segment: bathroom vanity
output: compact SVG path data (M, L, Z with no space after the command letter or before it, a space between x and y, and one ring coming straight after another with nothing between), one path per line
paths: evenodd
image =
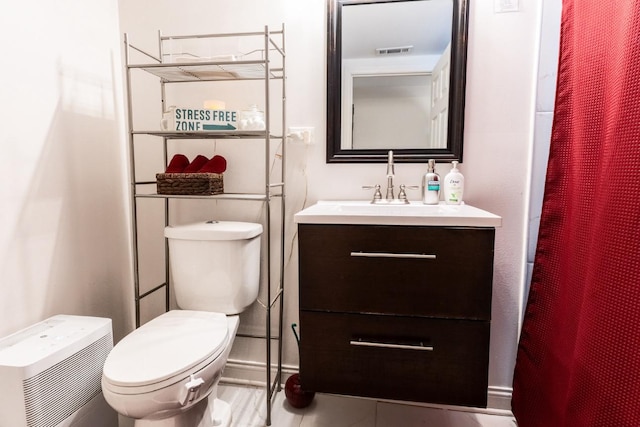
M470 206L426 205L414 203L406 205L372 205L365 202L320 202L294 215L298 226L299 254L300 374L303 388L312 391L409 401L486 407L487 397L494 243L495 227L502 225L500 217Z

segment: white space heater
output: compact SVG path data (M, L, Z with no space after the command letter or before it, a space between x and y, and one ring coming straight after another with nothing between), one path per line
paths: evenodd
M94 317L57 315L13 334L0 340L0 427L118 427L117 415L104 400L101 389L101 379L104 362L113 345L111 319Z

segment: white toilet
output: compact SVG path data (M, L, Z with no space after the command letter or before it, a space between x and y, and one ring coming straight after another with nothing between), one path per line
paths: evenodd
M168 239L172 282L179 310L170 311L148 322L121 340L108 355L103 368L102 387L105 399L119 413L135 420L135 427L206 427L231 425L231 412L228 404L216 398L215 390L230 351L239 324L238 315L256 300L259 288L261 225L252 223L207 221L199 223L165 228L165 235Z

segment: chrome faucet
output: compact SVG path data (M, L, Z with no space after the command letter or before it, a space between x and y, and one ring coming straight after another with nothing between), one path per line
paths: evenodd
M393 184L393 180L395 173L394 169L393 150L388 151L387 174L386 172L387 178L387 182L386 199L391 202L394 198Z
M418 189L418 186L410 186L400 185L400 190L398 195L398 199L395 199L394 194L394 186L393 182L395 174L393 151L388 151L387 172L386 174L387 178L387 184L386 195L384 199L382 198L381 187L378 183L376 186L368 185L361 187L364 189L375 189L372 204L408 204L410 203L407 197L405 189Z

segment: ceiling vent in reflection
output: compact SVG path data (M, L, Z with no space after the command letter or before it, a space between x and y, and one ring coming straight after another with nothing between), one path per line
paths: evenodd
M392 47L380 48L376 48L376 51L377 55L388 55L395 54L408 53L412 51L413 49L413 45L407 45L409 46Z

